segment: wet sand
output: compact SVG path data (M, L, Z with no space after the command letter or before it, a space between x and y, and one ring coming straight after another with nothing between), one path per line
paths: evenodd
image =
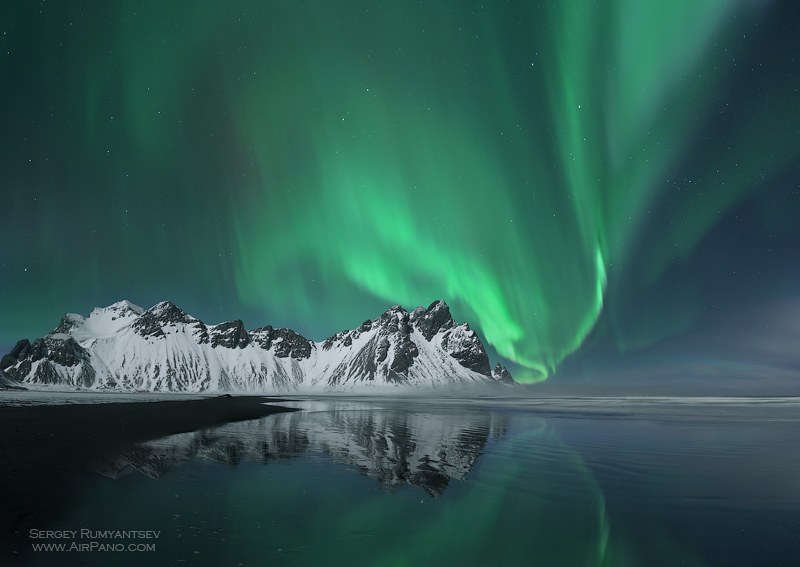
M235 396L179 400L113 403L19 406L0 406L0 527L0 560L24 556L29 547L28 532L31 528L40 529L58 522L59 514L76 491L72 489L80 476L90 469L93 462L130 444L233 422L257 419L271 414L294 410L264 403L281 401L261 396Z

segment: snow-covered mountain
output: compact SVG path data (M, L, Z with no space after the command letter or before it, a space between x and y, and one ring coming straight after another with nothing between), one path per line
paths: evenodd
M290 329L267 326L248 331L240 319L209 326L167 301L145 310L125 300L103 308L95 308L88 317L67 313L51 333L32 342L23 338L0 362L0 369L13 379L30 384L50 384L73 387L157 391L224 391L285 392L351 389L374 385L442 386L451 384L514 383L508 371L499 365L491 372L487 353L475 332L453 320L447 305L441 300L409 312L396 305L376 319L363 322L357 329L341 332L321 342L312 342Z

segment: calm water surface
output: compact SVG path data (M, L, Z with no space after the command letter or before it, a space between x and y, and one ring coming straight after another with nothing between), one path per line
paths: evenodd
M97 460L80 484L64 488L75 492L69 508L55 511L47 529L160 529L155 552L35 552L25 558L32 565L436 565L649 566L800 565L800 399L739 400L593 399L510 401L336 401L286 402L303 410L150 441Z

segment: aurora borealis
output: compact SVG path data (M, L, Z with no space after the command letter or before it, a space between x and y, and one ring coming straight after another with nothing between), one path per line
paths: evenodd
M5 2L0 8L0 98L0 186L4 213L0 226L0 347L50 330L61 315L126 298L146 306L167 298L208 321L242 318L247 325L287 325L316 339L350 327L396 303L409 308L444 297L459 320L469 321L523 382L551 376L569 356L627 355L687 332L700 333L744 307L750 311L777 297L791 303L799 299L796 242L800 242L800 50L796 37L800 16L793 2L757 0L609 0L562 2L320 2L270 1L176 2Z

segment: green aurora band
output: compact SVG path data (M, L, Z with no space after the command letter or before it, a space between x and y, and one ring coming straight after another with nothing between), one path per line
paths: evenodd
M627 246L670 165L679 158L702 109L703 91L714 87L716 80L695 80L705 69L706 44L729 32L729 20L744 3L680 1L652 7L636 1L572 3L521 18L509 42L501 30L509 14L487 12L473 29L465 30L451 11L432 22L427 15L417 24L427 37L415 37L410 55L405 28L392 27L396 14L368 27L382 29L382 40L367 42L378 49L364 52L361 41L340 42L341 28L324 21L310 28L310 34L353 65L320 68L317 51L309 51L288 82L287 107L264 113L266 82L244 106L242 130L250 135L262 165L261 183L289 186L278 223L257 223L263 210L276 206L273 192L265 192L264 204L239 211L239 292L247 301L263 301L265 290L277 290L277 297L300 298L313 311L315 293L308 281L322 280L326 299L352 313L360 301L350 288L356 286L385 300L411 306L445 296L473 322L500 355L532 371L519 376L526 382L544 378L584 341L602 311L607 265L623 261ZM303 153L307 169L298 176L293 161L297 148L273 144L276 121L281 131L305 131ZM530 57L529 69L509 64L520 50ZM311 278L293 265L300 258L310 263ZM543 17L548 23L545 33L535 34ZM282 115L301 122L282 124Z
M278 323L327 333L351 326L388 302L412 307L445 297L458 319L472 322L498 354L518 366L515 378L526 383L544 379L581 346L606 311L612 321L624 298L612 290L615 273L626 266L626 277L645 288L656 284L670 266L686 257L727 212L766 183L759 172L780 170L798 158L797 144L785 142L799 126L793 98L773 96L769 105L753 101L745 116L724 125L728 148L708 147L701 164L693 163L707 114L714 110L766 7L748 0L675 0L657 3L634 0L529 3L435 2L412 7L396 2L324 2L120 3L91 16L73 14L84 38L69 41L66 61L78 61L59 88L74 95L64 104L76 119L73 134L86 141L86 168L131 172L122 183L98 172L108 208L109 235L119 252L110 271L147 293L163 268L205 285L209 297L223 296L228 285L238 301L271 316ZM656 216L674 169L689 163L703 190L670 196L669 216ZM85 286L109 289L97 256L89 251L86 273L64 279L63 298ZM59 212L58 203L30 214L40 219L41 251L58 236L47 222ZM647 227L659 231L645 262L630 265L630 254ZM3 310L22 319L21 306L4 296ZM42 252L41 263L64 263ZM779 94L780 77L765 83ZM620 348L631 342L619 331ZM683 324L661 327L662 335ZM54 175L35 183L57 183Z

